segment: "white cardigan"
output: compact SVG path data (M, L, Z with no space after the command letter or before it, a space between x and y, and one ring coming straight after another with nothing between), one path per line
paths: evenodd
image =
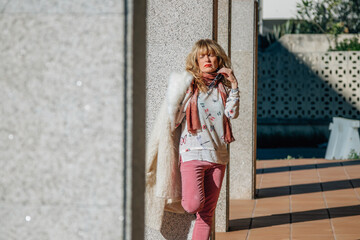
M160 230L163 216L165 210L178 213L186 213L181 204L181 178L179 166L179 144L181 132L181 128L175 128L175 118L176 114L189 86L193 80L193 76L186 71L181 73L172 73L169 79L166 97L161 106L159 111L148 142L146 152L146 185L145 224L149 227Z

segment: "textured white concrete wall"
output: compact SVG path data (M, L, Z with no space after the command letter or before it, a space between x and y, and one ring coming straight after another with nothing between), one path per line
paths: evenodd
M147 7L147 81L146 85L147 109L147 120L146 124L148 137L160 105L164 98L166 90L168 77L172 71L181 71L185 70L185 58L190 51L193 45L198 39L205 38L212 38L213 4L213 0L199 0L195 1L191 0L179 1L157 0L149 0ZM146 239L152 239L156 240L165 239L191 239L193 219L194 221L194 215L174 214L166 212L162 229L159 233L149 228L146 229Z
M260 0L264 3L262 3L263 7L263 18L264 20L273 19L295 19L297 14L296 4L301 3L301 0Z
M66 0L37 1L11 0L0 2L0 37L1 41L0 62L0 96L1 102L0 143L0 239L123 239L128 238L132 234L123 228L132 226L124 215L125 205L130 207L131 192L124 190L124 176L130 175L131 169L124 169L124 160L130 150L125 150L129 136L125 139L124 130L129 127L130 117L125 121L125 111L130 112L129 98L125 98L125 93L131 92L131 84L125 85L124 82L131 79L131 64L126 64L125 57L132 57L132 38L126 43L125 38L132 30L126 22L132 15L132 1L116 1L78 0L74 1ZM139 175L142 180L141 168L144 159L138 161ZM144 77L137 84L144 85Z
M327 52L330 47L335 48L335 36L328 34L285 34L280 38L278 42L271 45L266 51L269 52L276 52L285 50L285 49L291 52L295 53L299 52L300 53ZM351 39L355 37L360 38L355 34L341 34L337 36L337 41L340 42L344 41L346 39Z

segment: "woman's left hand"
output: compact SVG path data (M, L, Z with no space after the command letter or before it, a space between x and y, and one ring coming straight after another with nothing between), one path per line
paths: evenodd
M219 73L223 75L227 80L231 82L232 88L235 89L238 87L238 83L236 78L233 73L232 69L223 67L224 68L222 68L216 73Z

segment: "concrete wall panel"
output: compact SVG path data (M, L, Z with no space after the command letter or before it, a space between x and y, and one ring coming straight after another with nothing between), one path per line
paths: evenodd
M3 13L49 13L53 14L80 13L90 14L113 13L124 13L124 1L120 0L78 0L74 1L68 0L34 0L30 1L26 0L10 0L6 1L2 0L0 1L0 7L3 5ZM5 2L1 5L2 1Z
M198 39L205 38L212 38L212 10L213 6L211 0L201 1L189 1L191 0L182 1L152 0L148 2L147 19L147 113L147 133L149 133L159 107L164 97L166 90L167 82L169 74L174 71L181 71L185 70L185 60L193 45Z
M1 12L0 17L0 60L0 113L1 117L0 128L0 239L143 239L143 190L140 186L144 186L144 141L132 142L132 135L145 137L145 114L132 114L133 108L145 113L145 40L144 29L139 34L139 26L144 26L145 13L133 22L133 1L71 1L14 1L0 2ZM137 191L133 191L131 176L139 180ZM137 213L136 224L141 227L133 234L133 218ZM133 86L137 86L136 91L142 95L133 101ZM137 1L136 8L145 10L144 1ZM134 66L131 59L137 59L137 55L142 59ZM141 50L140 54L134 54L134 44ZM137 207L136 214L127 208L133 205ZM142 201L133 201L134 195ZM138 154L131 154L135 148ZM140 119L136 123L133 118Z

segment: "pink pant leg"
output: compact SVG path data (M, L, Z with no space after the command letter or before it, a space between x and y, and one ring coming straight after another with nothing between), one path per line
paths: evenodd
M212 221L220 191L226 165L212 163L205 161L193 160L185 163L181 163L182 189L182 205L187 212L192 213L196 213L196 220L192 240L208 240L210 233Z
M205 198L205 202L203 208L196 213L197 218L196 220L192 240L208 240L209 238L212 222L215 211L216 206L220 192L222 182L226 166L219 164L213 164L213 166L205 172L204 184Z
M204 178L206 166L206 162L203 161L193 160L194 161L182 162L180 167L182 184L182 200L181 202L184 209L189 213L196 213L200 208L201 210L205 201L204 184Z

